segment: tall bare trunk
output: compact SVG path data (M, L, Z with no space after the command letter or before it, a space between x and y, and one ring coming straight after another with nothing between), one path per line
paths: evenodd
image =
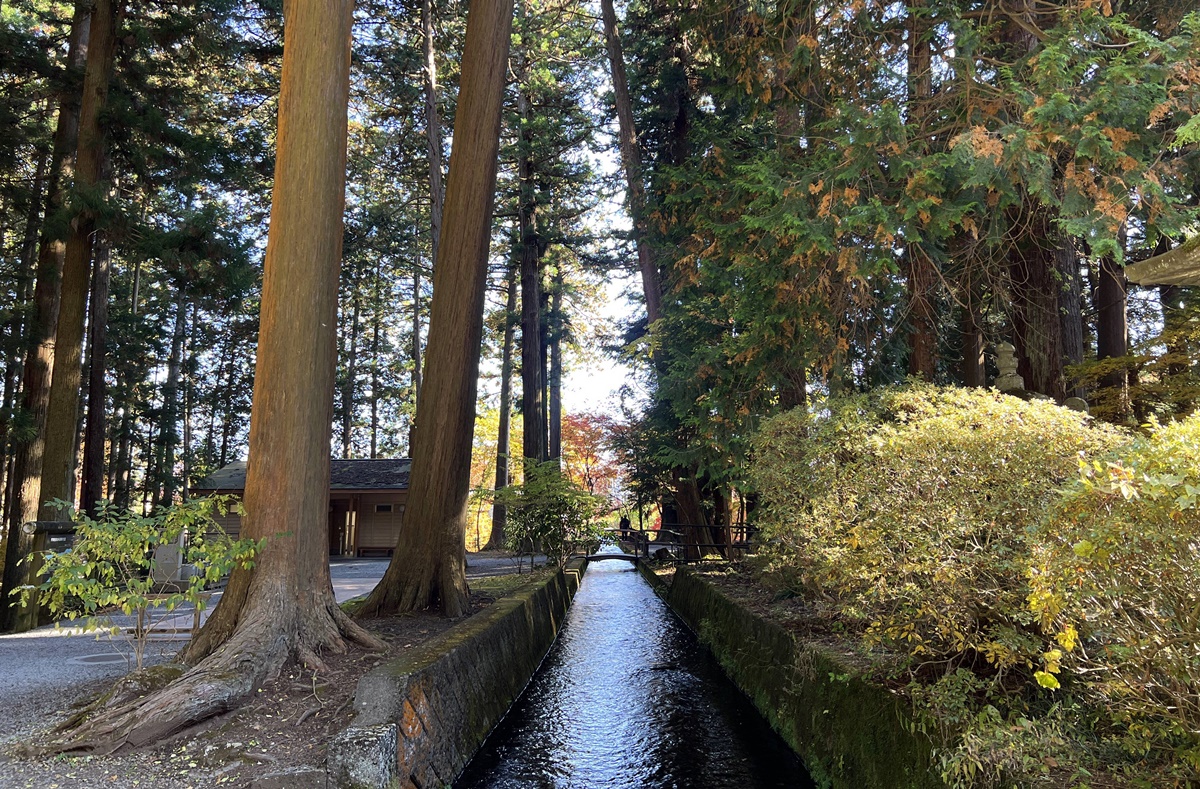
M348 337L345 353L347 360L347 374L340 393L342 457L348 459L352 453L352 438L357 370L357 351L360 320L360 296L357 280L354 284L353 304Z
M106 409L107 333L111 246L107 233L102 231L96 252L92 282L89 339L89 376L86 429L85 433L81 507L94 517L97 503L104 497L104 466L106 433Z
M180 379L185 335L187 330L187 298L184 284L179 282L177 294L175 321L163 392L163 406L159 434L158 463L159 479L155 489L162 490L154 502L156 506L170 506L173 502L177 486L175 470L176 462L176 448L179 436L180 396Z
M336 296L342 245L350 33L353 5L349 0L287 0L275 178L266 253L245 500L243 535L266 540L253 568L236 568L216 610L182 656L193 667L169 687L120 705L84 723L62 747L78 748L144 745L243 702L294 657L319 669L319 650L345 650L345 637L379 647L378 642L347 619L334 600L328 568L327 518L331 428L336 357Z
M82 372L82 348L91 261L96 227L94 211L85 209L73 219L71 233L67 240L63 265L50 394L47 409L45 448L40 495L43 518L57 517L59 511L46 505L48 501L70 497L78 446L77 421ZM80 109L76 158L75 185L78 190L93 191L100 185L105 146L100 117L106 105L122 11L122 0L96 0L93 9L86 67Z
M465 574L465 538L470 486L470 467L492 212L494 201L502 101L512 22L512 0L479 0L470 6L447 190L443 232L435 265L424 391L418 403L417 428L406 523L385 576L360 609L360 617L439 605L448 617L466 613L469 603Z
M632 220L648 320L652 324L662 317L662 291L659 273L649 241L646 220L646 201L641 159L622 47L613 0L601 0L605 39L613 85L618 121L618 138L622 164L626 180L626 201Z
M1097 295L1097 356L1099 360L1124 357L1128 354L1127 282L1122 268L1112 256L1103 256L1100 262ZM1129 411L1128 376L1123 369L1104 377L1099 384L1115 394L1116 417L1128 416Z
M413 385L414 411L415 413L415 402L418 398L421 385L422 369L421 310L421 290L422 284L419 270L414 266L413 282L411 348L413 367L412 381ZM415 418L409 422L408 451L411 454L415 438Z
M32 539L19 529L24 522L37 519L41 502L41 477L43 469L46 415L49 401L65 244L54 221L43 226L39 249L27 354L22 372L22 409L31 420L30 439L15 444L4 562L3 582L0 586L0 629L27 629L33 625L32 610L19 622L12 592L23 580L24 572L18 563L32 550ZM92 16L92 3L87 0L76 2L68 44L67 77L63 93L58 97L59 110L47 180L46 213L48 217L62 208L65 196L61 183L74 172L83 78Z
M512 361L516 316L517 276L516 267L509 266L507 280L507 296L503 340L496 471L494 490L499 491L508 486L510 478L510 445L513 365ZM507 510L505 505L498 500L493 503L492 528L486 549L504 549L506 537Z
M543 297L540 241L537 230L537 213L534 170L530 155L533 134L529 119L529 101L523 84L518 84L518 109L521 121L520 141L518 157L519 198L518 209L518 241L521 283L522 349L521 357L523 433L523 458L543 463L547 458L544 346L544 333L542 321L542 303Z
M549 391L548 404L548 458L558 461L562 458L562 340L565 329L562 303L564 283L561 263L555 270L551 299L549 351L550 359L548 387Z

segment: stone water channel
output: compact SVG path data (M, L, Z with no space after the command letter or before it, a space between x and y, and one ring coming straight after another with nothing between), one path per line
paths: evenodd
M525 691L465 769L455 789L702 789L814 787L799 760L720 670L715 660L629 563L605 560L590 565L557 641Z

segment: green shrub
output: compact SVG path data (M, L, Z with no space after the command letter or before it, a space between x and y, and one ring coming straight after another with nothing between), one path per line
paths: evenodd
M105 611L117 610L126 615L136 615L137 622L130 639L137 668L141 669L155 611L170 613L182 604L190 604L201 610L205 607L204 587L223 578L237 566L251 566L264 542L250 539L233 540L220 529L213 514L223 515L231 509L242 512L236 497L226 495L192 500L173 505L152 516L142 516L102 501L95 519L74 510L67 502L58 502L62 511L70 513L75 525L75 540L71 549L45 552L38 576L44 579L39 586L18 589L26 606L35 598L57 618L82 619L84 631L107 630L116 635L121 629L111 625ZM181 545L180 564L192 565L198 571L176 591L156 596L153 576L155 548Z
M1063 487L1077 472L1079 456L1098 457L1126 440L1112 428L1092 426L1086 416L1043 402L1027 402L991 391L911 384L860 396L832 400L815 417L796 411L766 422L757 440L753 478L764 503L760 523L775 547L778 563L795 573L795 581L813 594L833 598L847 618L860 624L868 642L909 656L914 674L927 670L945 673L964 665L1004 683L1011 672L1027 673L1042 661L1044 639L1028 608L1027 540Z
M1112 457L1082 464L1078 480L1066 490L1034 542L1030 605L1044 627L1059 642L1063 675L1084 678L1083 688L1107 714L1108 732L1133 754L1170 754L1195 775L1200 772L1200 507L1200 415L1181 422L1151 428L1150 433Z
M599 520L603 512L605 502L574 484L555 462L538 463L527 460L522 484L505 488L497 492L496 499L507 507L506 547L515 552L526 551L536 547L561 565L574 553L599 542L600 533Z

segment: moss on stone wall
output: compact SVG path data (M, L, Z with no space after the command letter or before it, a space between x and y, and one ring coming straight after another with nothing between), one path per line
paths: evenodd
M356 719L329 745L329 786L378 789L450 785L532 677L558 634L587 562L579 561L545 579L531 583L436 638L371 671L360 680L355 697Z
M680 567L664 598L710 649L735 684L744 691L785 741L799 754L819 786L860 789L936 788L944 786L930 768L931 742L911 732L907 705L891 691L863 678L859 672L826 647L798 642L788 631L732 601L693 572Z

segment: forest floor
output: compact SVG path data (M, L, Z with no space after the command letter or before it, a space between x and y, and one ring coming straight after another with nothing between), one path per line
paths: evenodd
M352 651L343 655L323 655L328 670L316 673L295 666L261 689L254 701L153 746L105 756L90 755L27 759L19 757L20 748L112 684L113 677L77 677L60 685L41 684L20 695L19 702L0 705L0 789L87 789L91 787L136 787L140 789L196 789L213 786L246 787L253 789L323 789L325 749L328 741L351 721L353 695L359 678L372 668L436 636L460 622L431 613L416 614L365 621L365 626L388 644L387 653ZM515 575L515 563L501 557L470 557L473 612L477 612L531 579L527 561L522 575ZM148 653L148 663L166 662L172 654L161 647ZM67 638L70 642L89 640L87 636Z

